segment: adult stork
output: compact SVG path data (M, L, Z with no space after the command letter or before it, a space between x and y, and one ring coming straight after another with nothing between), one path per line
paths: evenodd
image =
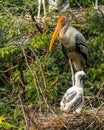
M66 11L69 7L69 0L49 0L49 12L55 11L59 11L57 12L62 11Z
M80 113L81 110L83 106L84 100L84 93L83 95L84 91L84 80L86 77L86 75L84 71L78 71L75 75L75 85L69 88L64 95L61 102L60 101L61 110L65 112L69 112L72 107L73 109L76 113Z
M37 17L39 20L40 17L41 5L43 5L44 15L45 17L46 15L46 9L45 4L45 0L38 0L38 13Z
M98 4L98 0L95 0L95 4L94 9L98 10L99 9Z
M73 63L75 68L77 71L82 70L83 70L83 68L87 66L87 62L88 48L86 44L86 42L85 38L82 34L82 33L78 31L78 30L73 27L69 25L69 19L67 17L63 16L59 17L57 25L51 40L49 48L49 52L51 52L52 48L53 45L57 37L58 37L59 40L62 44L62 49L65 54L67 57L69 61L70 66L72 75L72 82L74 86L74 73L72 63Z

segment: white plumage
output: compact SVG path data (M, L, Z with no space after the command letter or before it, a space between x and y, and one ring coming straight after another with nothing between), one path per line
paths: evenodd
M69 7L69 1L67 0L49 0L49 12L56 11L61 11L59 10L66 11Z
M99 9L98 4L98 0L95 0L95 4L94 9L98 10Z
M84 80L86 76L84 71L78 71L75 75L75 85L67 90L63 97L61 103L60 101L61 110L65 112L69 112L72 107L73 109L76 113L80 113L81 110L84 102L84 93L83 95L84 91L84 85L83 80Z
M38 0L38 13L37 18L40 18L41 4L42 6L43 4L44 16L46 16L46 9L45 4L45 0Z

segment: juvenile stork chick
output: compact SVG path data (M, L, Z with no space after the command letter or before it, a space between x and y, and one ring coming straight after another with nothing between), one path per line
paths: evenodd
M80 113L84 102L84 93L83 95L84 91L84 80L86 76L85 72L83 71L78 71L75 75L75 85L68 89L64 95L61 102L60 101L61 111L68 112L71 110L71 107L75 113Z

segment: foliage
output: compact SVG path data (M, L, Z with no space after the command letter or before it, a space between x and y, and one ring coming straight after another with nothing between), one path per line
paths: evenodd
M82 7L80 6L85 7L87 7L85 6L90 7L92 4L93 3L89 0L83 1L85 0L78 0L80 1L74 0L70 0L69 3L70 1L70 6L73 7L73 6L76 7L76 6L79 7L77 6Z
M51 26L47 19L46 23L38 23L39 27L44 31L41 33L36 26L36 21L32 20L30 15L30 10L35 17L37 14L37 5L36 0L33 1L29 0L22 0L20 1L12 0L12 2L9 0L7 1L0 1L0 63L1 61L0 68L0 86L1 86L0 90L1 92L0 96L1 100L0 105L0 128L4 129L8 128L13 129L23 129L25 126L23 111L21 108L22 105L27 107L31 105L35 107L37 112L39 108L43 109L51 106L58 107L60 101L63 94L70 85L71 87L71 76L69 66L67 60L61 50L60 45L54 46L52 53L48 54L48 48L50 40L52 35L52 31L51 27L57 23L54 20ZM90 63L86 73L87 73L88 77L92 77L86 83L86 95L92 96L96 94L104 80L104 38L103 27L102 29L103 23L103 19L101 13L89 8L85 10L84 21L87 23L88 27L79 25L79 29L84 33L87 38L89 49L89 57L88 62ZM78 3L82 6L91 6L90 0L84 1L80 0ZM70 4L75 7L78 4L74 1L70 1ZM23 103L23 105L20 101L19 94ZM93 89L91 92L90 89L93 85ZM97 106L99 104L96 101ZM28 19L27 16L30 16ZM44 106L44 108L41 107Z
M70 6L73 7L90 7L94 5L95 3L95 1L87 0L77 0L79 1L75 0L69 0ZM103 4L104 1L102 0L98 2L100 3L98 4Z
M89 34L91 34L90 38L88 42L90 50L89 48L89 50L92 55L91 56L89 60L89 63L93 63L93 67L91 64L89 70L88 69L89 76L92 76L92 80L93 82L95 81L99 81L103 82L104 78L103 74L104 72L103 68L104 66L104 57L103 59L104 54L103 50L104 46L104 32L103 34L104 29L102 28L103 24L103 18L101 13L98 12L100 11L95 11L95 14L94 11L92 11L92 14L91 12L88 22L89 20L89 26L90 24L89 31L90 29Z
M1 117L0 118L0 129L7 129L14 128L14 126L7 122L5 122L5 118Z

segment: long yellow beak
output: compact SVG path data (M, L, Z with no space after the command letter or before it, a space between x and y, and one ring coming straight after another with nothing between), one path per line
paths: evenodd
M62 27L61 23L57 23L57 25L53 35L52 36L52 37L49 48L49 52L51 52L53 45L59 33L62 28Z

